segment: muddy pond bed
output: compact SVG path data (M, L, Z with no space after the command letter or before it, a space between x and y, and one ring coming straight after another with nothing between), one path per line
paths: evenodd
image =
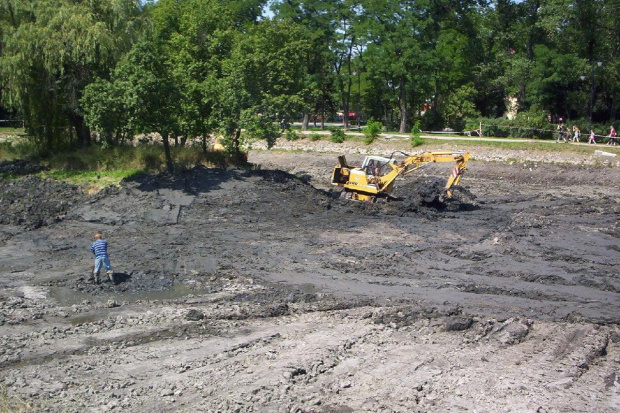
M33 411L70 412L130 411L137 412L304 412L451 411L612 412L620 410L620 191L620 168L588 162L547 163L525 159L511 163L474 159L451 201L433 197L451 169L443 164L397 181L394 202L371 204L342 200L328 182L336 156L328 152L251 151L252 170L196 168L173 176L141 174L91 196L76 187L27 174L39 170L29 164L23 179L0 182L0 385L11 401ZM93 263L89 250L94 231L101 231L107 240L116 280L95 284L89 278ZM4 169L26 168L3 163ZM353 162L362 155L349 153Z

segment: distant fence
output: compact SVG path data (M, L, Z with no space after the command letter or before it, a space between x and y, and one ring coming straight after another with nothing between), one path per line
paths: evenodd
M0 120L0 126L5 126L5 124L16 124L23 128L24 124L24 121L22 120Z

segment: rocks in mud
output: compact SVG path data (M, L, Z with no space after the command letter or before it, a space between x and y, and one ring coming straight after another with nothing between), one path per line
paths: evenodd
M445 320L444 327L444 331L463 331L468 329L472 326L474 321L472 317L458 316L453 316L455 317L450 317Z
M111 300L107 300L106 305L107 308L112 308L119 307L120 305L117 301L110 299Z
M424 208L429 208L441 211L445 210L449 211L470 210L477 208L475 201L476 196L466 188L461 186L456 186L452 188L452 197L447 198L445 188L446 180L444 179L431 176L425 176L421 177L413 177L398 186L392 195L402 197L402 202L401 211L419 212Z
M494 339L506 345L516 344L522 341L528 334L532 325L532 320L525 320L518 318L511 318L501 323L495 324L488 335L489 339Z
M199 321L204 319L205 317L204 313L198 310L194 309L190 309L185 315L185 319L191 321Z

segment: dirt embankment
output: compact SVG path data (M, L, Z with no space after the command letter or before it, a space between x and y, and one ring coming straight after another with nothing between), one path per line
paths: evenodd
M228 411L337 412L370 411L617 411L620 407L620 330L619 227L618 168L520 163L471 162L461 190L451 202L438 202L432 195L451 167L443 164L398 182L395 193L401 201L378 205L341 201L328 185L334 154L251 151L249 160L262 165L256 171L197 169L174 177L141 175L90 197L71 186L32 178L0 183L0 287L0 384L11 398L21 398L37 411ZM108 240L116 279L97 285L87 279L93 263L88 251L93 231L101 229Z

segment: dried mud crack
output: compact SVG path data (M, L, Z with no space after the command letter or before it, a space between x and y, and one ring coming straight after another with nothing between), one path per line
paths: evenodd
M178 175L139 175L94 195L84 195L80 188L27 175L39 169L30 163L1 163L3 169L25 178L0 183L0 388L11 398L21 398L35 411L64 412L134 411L139 412L271 412L482 411L614 412L620 410L620 282L618 168L572 165L471 162L462 187L451 200L440 196L445 171L441 168L397 181L394 202L372 204L343 201L328 184L335 157L328 153L250 152L250 161L262 166L254 171L198 168ZM101 230L108 241L115 277L97 284L88 279L93 263L88 249L95 230Z

